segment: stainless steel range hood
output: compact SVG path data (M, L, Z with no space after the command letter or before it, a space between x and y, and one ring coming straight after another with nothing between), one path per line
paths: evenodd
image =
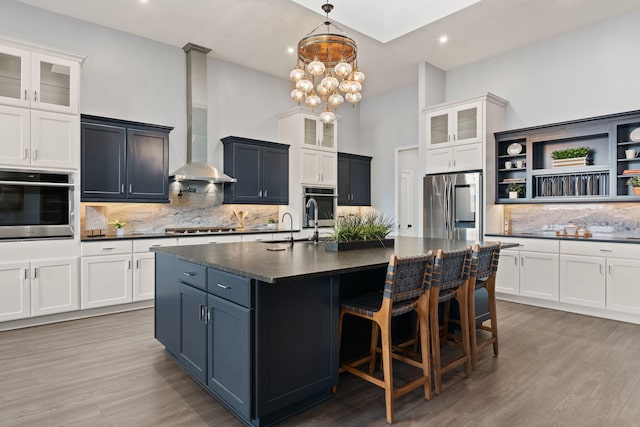
M176 170L168 179L175 181L204 181L214 183L220 183L237 182L234 178L229 177L213 166L207 163L207 106L208 102L207 85L207 60L206 55L212 50L189 43L182 47L186 54L187 64L187 163Z

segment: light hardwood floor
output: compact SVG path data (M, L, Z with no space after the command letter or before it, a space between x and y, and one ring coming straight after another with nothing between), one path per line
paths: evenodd
M398 400L395 405L396 426L640 426L640 326L505 302L498 303L500 354L496 359L488 348L480 354L478 370L467 380L460 371L444 377L442 394L426 402L418 389ZM178 367L153 337L153 310L148 309L125 313L0 333L0 426L241 426L239 422ZM383 390L348 374L343 374L335 398L283 422L282 426L386 426Z

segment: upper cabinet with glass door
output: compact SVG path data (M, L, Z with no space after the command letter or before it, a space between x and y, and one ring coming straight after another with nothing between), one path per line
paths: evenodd
M43 54L0 44L0 104L70 114L78 114L78 94L80 61Z
M483 139L483 115L482 102L472 102L467 104L459 105L442 109L437 109L427 112L426 117L426 129L427 133L426 138L426 149L440 148L454 144L472 143L481 142Z
M303 143L305 148L318 148L333 151L337 151L336 136L336 131L337 127L336 123L330 124L326 124L321 121L318 116L309 114L302 114L303 126Z

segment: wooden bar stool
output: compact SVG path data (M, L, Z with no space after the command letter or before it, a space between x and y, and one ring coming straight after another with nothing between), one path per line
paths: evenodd
M485 246L475 245L472 253L469 286L469 296L468 305L470 333L470 347L473 369L477 369L477 355L478 351L492 343L493 345L494 356L498 356L498 337L496 307L495 288L495 283L501 244L497 243ZM476 322L475 301L475 294L480 288L485 288L488 294L490 326L486 326L481 322ZM477 340L477 330L483 330L491 332L491 337L479 342Z
M434 258L430 251L427 255L400 258L393 254L390 258L383 292L356 297L342 302L339 323L339 340L342 336L343 317L347 314L367 319L372 321L372 332L370 352L368 356L350 363L341 363L341 369L385 389L386 419L389 424L393 423L393 404L394 400L414 389L423 386L425 399L431 399L431 378L428 330L429 291ZM391 318L416 310L420 324L422 360L416 360L394 353L392 347ZM422 369L422 375L398 389L394 389L393 380L392 358L396 359ZM374 376L376 353L379 333L381 338L381 347L383 376L382 380ZM365 372L357 367L369 361L369 371Z
M440 394L442 374L464 364L466 377L471 376L471 362L468 317L468 290L472 250L469 246L466 250L448 251L438 250L434 265L430 295L430 303L429 310L431 330L431 340L433 348L434 380L436 394ZM445 365L441 365L440 336L441 329L439 325L438 304L447 302L453 299L456 300L460 308L461 333L462 337L460 344L462 348L462 356L451 361ZM446 337L448 331L446 330L447 324L445 324L443 332Z

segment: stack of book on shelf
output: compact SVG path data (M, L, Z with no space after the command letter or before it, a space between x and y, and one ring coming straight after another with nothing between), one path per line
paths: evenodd
M636 169L632 170L624 170L622 174L625 175L640 175L640 169Z
M526 182L526 178L505 178L501 181L504 183L511 183Z

